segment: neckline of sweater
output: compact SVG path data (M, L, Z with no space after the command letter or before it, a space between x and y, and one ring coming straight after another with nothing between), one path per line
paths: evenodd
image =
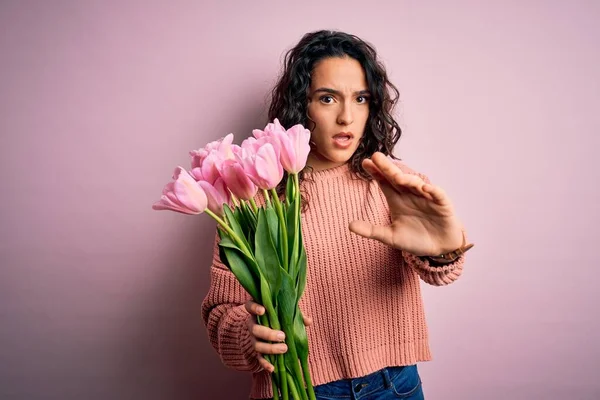
M313 171L308 168L304 173L304 177L314 180L318 180L342 176L347 174L350 172L350 168L349 163L344 163L342 165L317 171Z

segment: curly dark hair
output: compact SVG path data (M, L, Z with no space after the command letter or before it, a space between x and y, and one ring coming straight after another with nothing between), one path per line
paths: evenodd
M308 100L308 93L311 83L311 75L316 64L323 59L334 57L350 57L358 61L364 69L368 88L371 93L368 116L363 137L357 149L349 161L349 168L357 177L368 180L372 179L362 166L362 161L378 151L397 160L392 152L401 135L401 128L391 115L399 96L398 90L389 80L384 66L378 59L375 47L354 35L338 31L320 30L305 34L296 46L286 52L283 69L276 84L272 90L268 116L269 122L277 118L286 129L299 123L307 127L310 119L307 112ZM276 189L279 194L284 193L286 178ZM304 170L299 175L300 180L304 180ZM303 198L303 210L306 202Z

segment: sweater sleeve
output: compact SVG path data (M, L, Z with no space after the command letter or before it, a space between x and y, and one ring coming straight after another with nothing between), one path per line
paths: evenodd
M408 252L402 251L403 258L407 265L413 268L424 282L436 286L443 286L451 283L458 279L462 272L465 259L465 255L464 254L452 263L442 266L431 266L428 261L423 261L418 257Z
M208 292L202 303L202 317L207 330L210 343L219 355L224 365L239 371L258 372L263 369L258 362L257 355L253 347L252 337L247 326L247 320L252 317L246 310L244 304L251 298L236 279L234 275L221 261L218 246L219 238L218 233L215 238L213 253L213 261L210 271L211 284Z
M421 259L413 254L403 251L402 252L403 259L407 265L414 269L422 280L427 283L436 286L442 286L447 285L457 280L462 273L465 260L465 253L452 263L442 266L433 266L427 261ZM404 164L398 161L393 162L405 173L413 174L418 176L424 181L429 184L431 183L430 179L425 175L417 172L408 167Z

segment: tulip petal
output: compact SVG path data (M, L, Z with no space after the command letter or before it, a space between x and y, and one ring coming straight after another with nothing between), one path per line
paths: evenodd
M266 133L262 130L257 129L253 129L252 132L253 136L258 139L259 138L264 136L265 134Z
M203 212L207 205L207 200L206 195L202 189L198 184L182 167L178 167L174 173L173 191L172 192L180 205L197 213Z
M235 196L241 199L246 200L253 198L256 193L257 188L249 178L240 164L234 160L225 160L220 167L221 176L227 186Z
M220 176L218 168L219 164L225 159L222 154L215 150L213 150L204 160L201 167L201 175L204 180L212 184L216 181L216 179Z
M202 180L206 180L203 177L202 173L202 169L198 167L194 168L190 171L190 174L194 179L198 181Z
M216 187L205 181L199 181L198 183L206 194L208 201L208 208L213 212L219 215L223 215L223 204L229 203L228 202L227 196L222 192L222 188L225 188L224 183L220 177L215 185L221 186L220 190Z
M177 204L170 201L166 196L162 196L160 201L157 202L151 207L155 210L168 210L190 215L192 214L196 214L185 208L180 206Z
M270 189L276 187L283 177L283 169L274 148L271 143L265 143L259 150L256 155L255 164L256 173L262 182L260 186L265 189Z
M309 143L310 139L310 131L304 128L301 124L298 124L286 131L285 135L280 135L280 138L282 145L281 161L285 169L290 173L297 173L305 167L308 155L310 151L310 147Z
M217 191L221 197L222 204L229 204L231 200L231 194L225 183L225 182L222 178L218 178L213 186Z

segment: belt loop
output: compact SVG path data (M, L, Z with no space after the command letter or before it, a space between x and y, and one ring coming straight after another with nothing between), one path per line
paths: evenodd
M383 369L382 372L384 379L386 389L392 388L391 387L392 385L390 376L388 368L387 367Z

